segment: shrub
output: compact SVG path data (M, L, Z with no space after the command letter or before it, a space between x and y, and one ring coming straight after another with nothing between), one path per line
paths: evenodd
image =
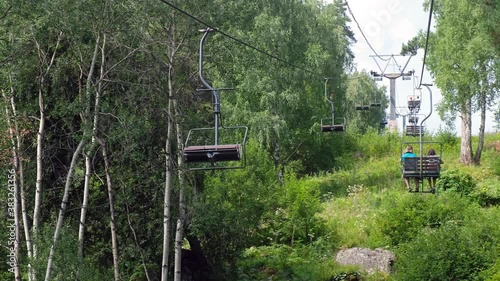
M56 251L53 258L52 275L51 280L65 281L76 280L88 281L95 280L112 280L112 272L105 266L103 266L94 260L87 258L81 261L76 253L78 252L78 235L75 230L68 227L62 227L60 237L57 244ZM46 225L41 229L37 243L38 258L32 263L34 269L37 276L44 276L46 272L47 259L52 244L53 226Z
M445 129L441 129L436 133L435 138L436 141L442 143L445 148L450 148L455 147L459 144L459 139L456 135L451 129L447 128Z
M380 157L384 157L388 155L399 155L399 148L401 141L400 137L395 133L387 132L381 135L377 131L373 129L358 137L359 152L367 156L376 158Z
M496 262L489 268L480 273L482 280L491 281L499 281L500 279L500 258L497 258Z
M321 256L313 248L301 247L294 248L284 245L276 245L272 246L253 247L246 250L238 261L238 280L245 281L256 280L311 281L315 280L320 281L329 280L335 266L332 259L327 257L327 255Z
M439 228L426 228L413 240L407 243L403 244L396 250L397 262L395 266L395 280L478 280L481 272L494 262L498 254L496 250L498 243L498 239L487 224L483 223L468 223L464 224L456 221L450 221Z
M378 215L376 225L389 244L396 247L400 244L409 242L419 235L420 232L424 227L437 228L449 221L461 221L476 209L476 205L471 205L469 200L459 197L452 193L448 193L438 197L430 196L415 196L415 194L405 194L405 196L399 197L395 196L386 198L383 202Z
M292 174L286 178L285 183L278 197L278 204L276 210L271 214L270 225L270 230L274 237L275 242L292 244L295 242L311 242L322 234L324 222L315 215L322 209L319 191L319 182L307 178L301 179L296 179Z
M468 196L472 192L476 185L475 180L470 175L463 172L459 170L449 170L441 173L440 177L435 187L439 190L455 192L463 196Z
M479 183L472 193L471 192L471 197L475 199L480 205L485 206L491 206L500 204L500 182L498 178L496 179L486 179Z

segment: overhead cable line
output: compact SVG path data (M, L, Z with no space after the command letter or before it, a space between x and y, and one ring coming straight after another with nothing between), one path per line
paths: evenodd
M207 27L212 29L218 32L224 36L229 38L237 42L242 45L243 45L260 53L290 66L318 76L324 77L318 73L300 66L296 65L276 56L265 51L259 48L253 46L217 28L212 26L212 25L207 23L185 11L165 0L159 0L169 6L188 17L202 24Z
M430 31L432 17L434 0L431 0L429 13L429 17L427 29L426 41L425 45L423 61L420 79L420 82L418 88L423 85L422 84L423 74L425 66L427 51L428 51L428 47Z
M372 46L365 35L360 26L360 25L356 19L349 5L347 0L345 2L348 10L352 18L357 25L358 28L366 42L375 55L380 59L384 61L388 61L389 59L382 58L382 57L378 55L378 54Z

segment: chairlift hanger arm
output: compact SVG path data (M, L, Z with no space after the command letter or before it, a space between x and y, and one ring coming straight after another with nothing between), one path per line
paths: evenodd
M200 48L199 63L199 76L200 80L205 87L207 91L211 91L214 99L214 112L220 112L220 99L219 94L205 79L203 75L203 48L205 41L207 37L210 32L214 31L214 29L210 28L206 28L199 31L204 32L204 33L201 40L200 41L199 50Z
M431 115L433 111L432 94L432 92L430 88L431 84L421 84L424 86L428 89L430 96L430 111L428 115L422 120L420 125L422 126L422 125Z
M325 101L326 101L333 105L333 101L332 101L328 98L327 91L327 84L330 78L331 78L333 77L328 77L326 78L325 79L324 87L325 91Z

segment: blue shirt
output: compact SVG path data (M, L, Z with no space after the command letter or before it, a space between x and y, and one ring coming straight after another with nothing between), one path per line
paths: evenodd
M418 156L412 152L407 152L403 154L401 158L403 159L406 158L415 158Z

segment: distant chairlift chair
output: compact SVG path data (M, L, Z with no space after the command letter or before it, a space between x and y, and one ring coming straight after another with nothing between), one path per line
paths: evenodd
M334 102L329 99L327 95L327 83L329 79L330 78L325 78L325 99L331 106L331 118L325 118L321 119L321 132L344 132L345 130L345 118L336 118L334 112Z
M203 77L203 48L204 42L209 32L214 31L208 28L203 30L204 33L200 42L199 71L199 76L202 84L207 88L201 91L211 91L213 98L214 115L215 123L213 128L195 128L190 130L186 139L183 151L183 156L186 163L197 163L209 162L210 166L191 166L189 170L206 170L243 168L246 164L246 160L245 145L248 131L248 127L244 126L223 127L219 125L220 111L220 97L218 91L211 86ZM230 130L237 135L239 134L242 138L238 143L228 144L220 144L220 139L219 132L221 128L225 131ZM190 144L195 140L199 140L193 136L198 133L204 134L213 132L213 144ZM224 161L239 161L240 163L236 165L219 165L216 163Z
M370 107L375 108L380 108L382 106L381 102L380 102L376 100L374 102L370 103Z
M408 96L408 109L412 112L418 113L419 109L420 111L421 100L420 96L416 95L410 95L412 96Z
M416 114L414 114L409 116L408 121L409 124L406 125L406 132L405 130L406 136L412 136L416 137L424 134L424 126L422 125L418 126L419 116Z
M408 107L410 111L409 121L408 119L409 124L407 125L406 126L406 136L419 136L424 134L424 128L421 124L419 127L418 122L419 118L417 114L419 112L421 104L421 100L420 96L416 95L410 95L412 96L408 96Z
M364 104L363 102L360 104L355 105L355 109L359 111L366 111L370 110L370 104Z

